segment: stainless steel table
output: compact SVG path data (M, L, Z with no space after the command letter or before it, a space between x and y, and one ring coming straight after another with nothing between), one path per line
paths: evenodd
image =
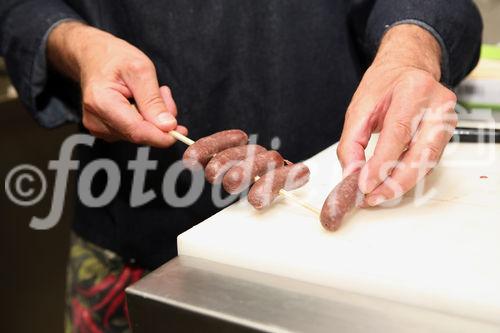
M500 332L500 327L493 324L450 315L379 299L368 297L276 276L220 264L201 259L182 256L172 260L127 289L127 298L134 333L173 332L361 332Z

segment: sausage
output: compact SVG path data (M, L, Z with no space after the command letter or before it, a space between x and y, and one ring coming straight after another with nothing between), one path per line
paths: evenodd
M304 163L299 163L291 165L285 166L269 171L254 184L248 194L248 201L253 207L259 210L268 207L276 198L278 196L281 189L288 190L294 190L304 185L308 182L310 174L309 168Z
M183 156L183 162L186 167L192 170L198 170L200 166L205 167L214 154L216 154L228 148L245 145L248 140L248 135L243 131L236 129L228 130L215 133L211 135L200 139L187 148Z
M239 162L230 168L223 178L223 186L226 191L231 194L239 193L246 189L254 180L256 176L261 176L270 170L282 167L284 164L284 158L276 151L272 150L263 152Z
M266 151L266 149L260 145L250 144L252 145L247 145L228 148L216 154L208 163L205 168L205 176L208 182L213 184L221 182L225 172L231 168L234 165L244 159L255 159L256 155Z
M337 230L340 227L343 217L356 205L357 201L363 198L363 196L358 187L359 175L359 171L349 175L338 184L335 187L330 193L326 199L321 210L320 219L321 223L326 230L333 231Z

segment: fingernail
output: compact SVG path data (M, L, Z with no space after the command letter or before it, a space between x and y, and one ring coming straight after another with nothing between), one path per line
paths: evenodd
M371 206L375 206L379 205L387 200L383 195L375 195L373 196L369 196L366 200L367 204Z
M156 121L158 125L165 126L172 126L176 124L176 119L170 114L166 112L162 113L161 113L156 117Z

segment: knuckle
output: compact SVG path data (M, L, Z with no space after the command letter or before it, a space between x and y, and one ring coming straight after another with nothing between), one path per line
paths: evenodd
M142 73L146 72L154 68L153 64L152 63L149 59L141 59L137 58L139 59L134 59L128 62L128 69L133 72Z
M372 123L372 122L374 115L372 112L366 112L362 111L365 110L359 105L350 105L347 110L345 114L344 126L353 126L355 123L357 127L358 125L362 124L365 126Z
M137 129L137 125L130 125L124 133L126 138L131 142L139 144L144 142L144 137L142 133L142 132Z
M337 146L336 154L338 158L342 165L344 163L346 159L345 156L345 145L343 141L342 139Z
M99 132L99 127L93 117L89 116L90 115L86 112L84 112L82 118L82 123L83 125L92 135L97 136L96 134L100 133Z
M342 154L342 149L343 147L342 142L339 142L338 146L337 147L336 153L337 157L341 158Z
M164 88L165 92L169 95L167 96L172 96L172 92L169 86L165 85Z
M415 90L425 90L432 86L435 82L434 78L429 74L422 71L415 71L411 73L413 74L407 76L405 80L405 85L407 85L410 89Z
M346 112L344 116L344 126L346 126L345 124L349 123L351 120L353 116L353 112L352 109L349 108Z
M84 127L90 131L92 131L92 122L89 116L88 117L88 113L84 111L82 117L82 123Z
M410 142L412 139L412 130L411 125L407 122L403 120L397 120L393 125L393 129L392 129L394 133L395 139L398 140L405 142Z
M92 135L97 138L100 138L101 139L105 137L105 133L101 132L102 131L93 130L88 132L90 132L91 136Z
M108 134L103 130L103 128L98 125L95 120L91 117L85 112L84 113L82 117L82 123L84 127L88 130L90 134L98 138L102 138Z
M450 90L445 88L446 90L444 94L444 99L449 102L454 103L458 102L457 101L457 96L454 92Z
M345 122L357 119L363 117L363 118L367 116L365 115L363 115L360 111L360 106L357 104L351 103L346 111L345 116Z
M99 129L96 127L89 127L91 128L86 128L88 129L90 134L95 137L100 138L102 138L103 137L105 133L104 133Z
M441 88L439 91L440 95L446 100L450 100L453 101L457 99L457 97L454 91L446 86L444 85L440 85L440 89Z
M98 85L92 84L84 90L83 94L82 105L84 111L88 111L94 113L98 113L102 108L102 89Z
M96 109L96 100L97 100L95 88L91 87L87 87L89 88L84 89L83 94L82 104L84 110L92 110Z
M346 119L352 116L355 112L356 108L355 106L351 104L347 109L345 115L345 117Z
M406 91L411 94L415 94L415 97L420 98L415 101L420 101L420 103L427 103L433 99L439 91L441 86L431 74L424 72L419 71L414 73L403 79L403 86L401 86L402 90Z
M458 123L458 117L457 113L454 110L450 110L448 113L447 117L447 121L450 126L454 128L457 127Z
M143 102L146 107L146 108L157 107L164 107L163 99L158 95L150 95L152 96L148 96Z
M452 134L450 130L447 126L436 126L433 130L429 132L426 138L426 142L430 143L435 142L443 142L448 141Z
M431 143L426 146L426 152L427 156L426 156L429 161L438 161L441 155L441 147L437 146L436 144Z
M393 198L399 198L401 197L408 192L414 187L418 180L414 177L410 179L405 181L398 181L398 187L393 193Z

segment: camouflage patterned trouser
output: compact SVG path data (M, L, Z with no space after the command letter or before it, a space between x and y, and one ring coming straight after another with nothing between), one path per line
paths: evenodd
M141 278L146 272L141 268L125 264L119 256L112 252L99 247L80 238L76 235L72 235L67 278L66 322L65 333L85 333L130 332L126 302L124 290L127 286Z

